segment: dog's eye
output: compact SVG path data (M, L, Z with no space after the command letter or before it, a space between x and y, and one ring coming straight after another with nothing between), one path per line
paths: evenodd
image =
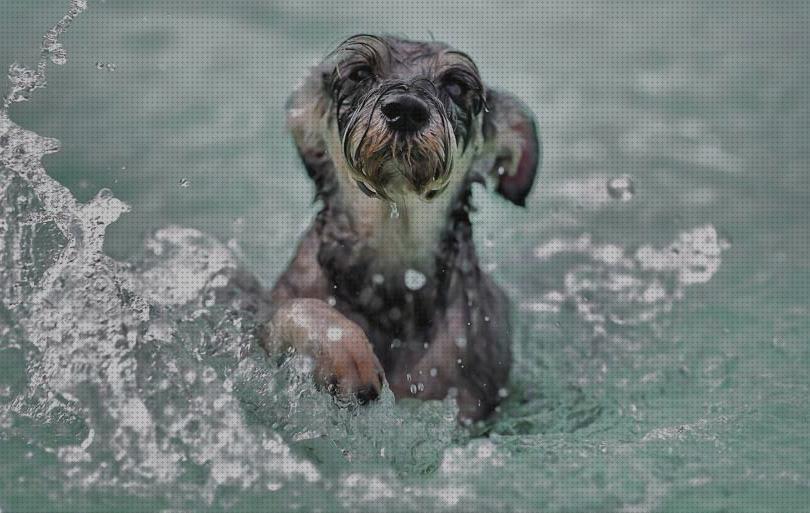
M467 89L465 85L455 80L451 80L444 83L443 88L446 93L455 101L461 100L462 96L466 93Z
M368 79L372 77L372 71L370 67L366 66L361 66L353 69L349 75L349 79L355 82L361 82Z

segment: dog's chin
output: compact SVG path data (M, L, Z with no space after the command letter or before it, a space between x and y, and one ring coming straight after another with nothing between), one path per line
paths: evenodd
M455 140L451 132L443 133L435 126L421 132L405 135L395 133L386 128L370 130L364 134L356 130L350 130L344 144L344 155L352 176L361 190L369 196L390 200L412 196L429 200L435 198L448 182L455 150Z
M424 200L432 200L439 196L446 188L449 176L447 170L440 168L429 168L430 164L418 161L406 166L402 161L392 159L377 164L378 168L374 175L375 179L371 180L365 175L356 181L358 188L367 195L376 198L391 201L413 197ZM425 180L426 175L430 176L430 180Z

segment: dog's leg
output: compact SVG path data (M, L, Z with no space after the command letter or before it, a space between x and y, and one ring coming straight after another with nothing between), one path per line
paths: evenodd
M415 362L406 362L389 376L389 382L397 397L414 397L424 399L444 399L451 391L456 394L460 421L477 420L486 417L503 398L502 388L506 386L511 364L511 338L508 308L508 301L505 295L488 276L481 274L474 287L456 295L447 308L434 322L427 351Z
M312 357L315 362L314 376L317 383L327 388L331 393L344 397L355 395L361 403L378 398L384 378L382 367L362 329L322 300L309 298L301 298L288 301L278 308L269 324L266 338L269 350L275 352L291 347Z
M287 271L281 276L272 292L273 311L270 320L260 331L262 342L268 352L275 353L292 348L313 358L315 362L314 378L318 384L325 387L332 393L345 398L354 395L363 403L378 397L384 378L383 369L362 329L326 302L330 291L329 283L317 261L318 238L312 230L300 244L297 254Z

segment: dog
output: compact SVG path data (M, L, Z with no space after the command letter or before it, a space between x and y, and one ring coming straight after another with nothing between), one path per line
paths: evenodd
M342 398L356 398L361 404L376 399L386 381L397 398L443 399L450 394L456 398L461 422L470 422L487 417L504 394L511 364L511 333L507 295L479 268L472 236L470 192L475 183L494 183L497 192L512 203L523 206L533 184L541 158L541 145L533 114L512 95L485 87L473 58L443 43L414 41L392 36L361 34L349 37L316 66L288 101L287 121L299 153L323 206L301 241L291 263L268 294L267 321L260 330L262 345L270 354L292 349L313 357L315 383Z

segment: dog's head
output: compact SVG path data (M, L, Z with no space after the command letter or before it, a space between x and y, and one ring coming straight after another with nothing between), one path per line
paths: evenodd
M344 169L359 188L369 196L387 199L411 193L428 201L442 194L453 180L483 166L496 181L498 192L514 203L523 205L532 185L541 156L541 149L533 116L522 104L509 95L491 90L484 85L475 62L466 54L437 42L416 42L388 36L357 35L346 40L330 53L292 97L287 119L299 149L312 175L326 172L324 164L330 162L339 169Z

